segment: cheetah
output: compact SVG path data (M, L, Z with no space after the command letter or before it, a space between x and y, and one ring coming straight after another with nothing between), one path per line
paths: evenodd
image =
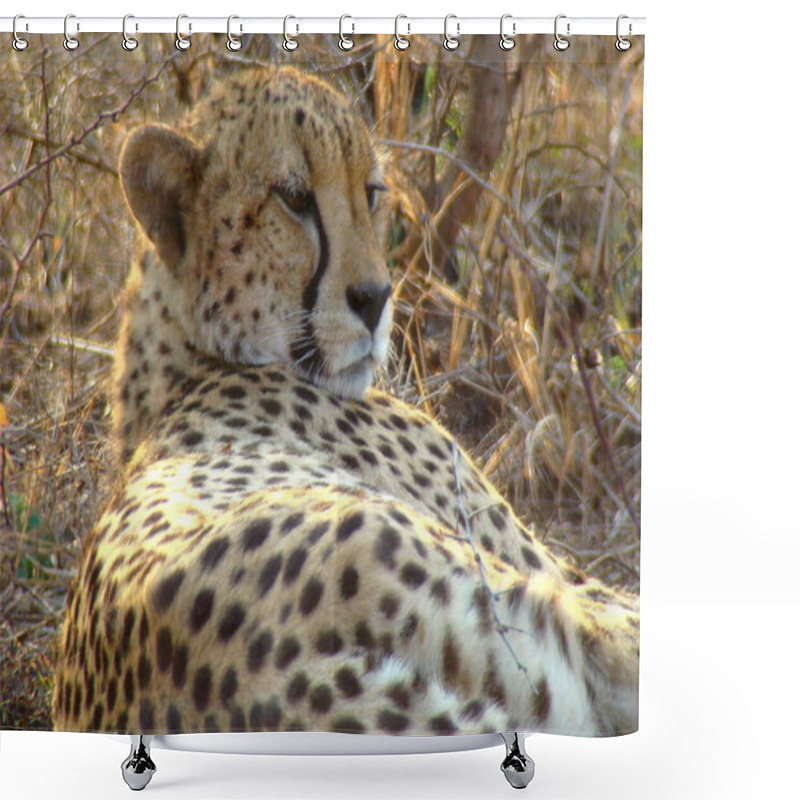
M131 133L120 159L124 197L145 236L127 282L113 381L114 432L123 478L84 545L81 566L69 596L56 673L53 709L56 729L145 735L198 732L295 731L437 735L533 731L590 736L628 734L638 726L638 602L635 596L593 580L554 556L524 524L449 433L429 416L370 386L387 357L393 294L381 247L387 213L381 162L365 122L342 94L316 78L287 67L246 68L217 83L179 130L150 124Z

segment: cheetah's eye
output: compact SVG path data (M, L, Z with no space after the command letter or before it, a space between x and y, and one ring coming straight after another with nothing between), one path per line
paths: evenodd
M373 211L377 205L378 193L387 191L387 187L382 184L371 184L366 187L369 211Z
M276 186L272 188L290 212L301 217L307 215L312 209L314 202L314 196L312 192L292 190L285 187Z

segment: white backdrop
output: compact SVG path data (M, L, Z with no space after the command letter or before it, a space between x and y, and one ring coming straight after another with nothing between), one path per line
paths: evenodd
M267 5L241 0L235 9L205 0L177 3L172 0L89 1L67 6L64 0L31 0L3 11L31 16L96 15L315 15L499 15L647 16L644 155L645 364L641 731L616 741L534 737L528 742L538 770L527 796L538 798L689 799L763 797L772 800L798 796L796 773L800 695L796 657L800 595L797 578L800 532L795 503L800 445L795 357L800 275L796 235L799 185L794 47L800 14L784 5L778 18L765 15L760 6L726 17L724 4L625 2L571 0L568 6L513 2L493 8L473 0L404 0L402 6L350 0L345 8L313 0ZM503 751L426 756L326 758L224 756L155 752L159 771L146 793L154 798L414 798L500 798L511 793L498 769ZM6 800L128 797L118 769L128 746L100 736L3 732L0 736L0 794Z

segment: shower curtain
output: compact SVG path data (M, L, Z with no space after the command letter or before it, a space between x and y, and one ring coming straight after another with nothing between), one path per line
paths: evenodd
M149 36L120 48L120 34L85 34L71 51L49 36L0 53L0 348L0 728L131 733L298 731L434 736L518 730L585 736L625 735L638 727L638 614L640 515L643 38L624 51L608 36L575 36L567 48L544 36L517 37L514 48L500 48L497 36L463 36L452 50L435 37L412 36L408 48L391 36L302 36L297 47L278 36L177 36Z

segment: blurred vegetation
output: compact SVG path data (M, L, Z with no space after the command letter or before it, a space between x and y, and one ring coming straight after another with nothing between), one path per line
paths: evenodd
M643 43L620 55L609 38L579 38L566 53L555 53L548 37L519 37L514 52L501 53L494 37L463 38L460 50L448 54L437 40L415 37L408 52L396 54L390 37L358 37L356 49L343 55L335 37L303 37L300 50L287 56L276 37L250 37L240 54L227 53L219 36L195 36L189 53L178 53L168 37L147 37L133 54L121 50L118 35L83 36L78 53L66 53L53 40L22 53L2 53L0 88L0 448L0 727L48 727L51 650L82 541L114 482L107 446L109 411L106 389L118 319L118 300L133 246L134 229L118 187L116 162L126 132L146 120L176 123L215 77L249 63L288 61L325 76L359 105L386 153L393 205L388 253L396 288L397 316L392 363L381 382L404 399L425 408L455 433L521 515L556 552L606 581L638 589L640 491L642 114Z

